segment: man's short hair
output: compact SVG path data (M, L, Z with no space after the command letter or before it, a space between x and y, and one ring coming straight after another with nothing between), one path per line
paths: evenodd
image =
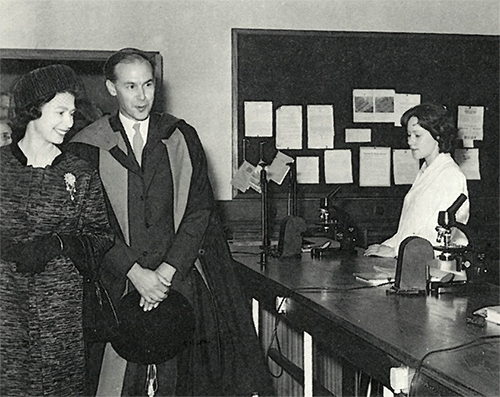
M104 66L104 74L107 80L115 82L117 78L115 72L115 68L119 63L124 62L129 63L133 62L137 60L142 61L147 61L151 65L154 75L155 65L153 58L144 51L134 48L123 48L115 53L109 57Z

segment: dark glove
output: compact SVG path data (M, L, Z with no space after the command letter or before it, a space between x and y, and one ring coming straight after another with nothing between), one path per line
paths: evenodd
M62 255L70 258L75 266L79 272L84 278L88 278L92 277L92 270L89 261L89 256L92 255L91 248L89 247L88 238L84 236L59 235L63 245Z
M41 237L29 242L12 244L8 249L7 256L10 260L17 263L17 271L23 273L40 273L44 270L47 263L52 259L60 255L62 250L62 245L60 239L54 235L47 237Z

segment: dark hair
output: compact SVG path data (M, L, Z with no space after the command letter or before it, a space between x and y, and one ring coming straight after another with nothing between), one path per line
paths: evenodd
M152 58L145 52L141 50L134 48L123 48L109 57L105 64L103 69L106 79L115 82L117 78L116 79L115 69L116 65L122 62L131 63L137 60L142 61L148 62L151 66L154 74L155 64Z
M416 106L406 111L401 118L401 124L406 130L410 117L416 117L420 126L429 132L438 143L439 148L439 152L448 153L452 151L457 135L457 129L455 125L454 119L451 113L446 106L428 103L424 103Z
M14 116L12 126L13 131L12 138L14 142L18 141L25 135L27 125L33 120L40 118L42 114L41 110L43 105L49 102L59 93L69 93L73 95L75 99L75 106L80 97L86 97L86 90L80 78L71 67L63 64L52 64L43 67L37 68L19 77L14 84L12 90L15 108Z
M42 106L51 101L59 93L67 93L72 94L75 98L75 106L78 110L78 104L82 101L86 101L80 92L78 92L71 90L65 90L60 92L50 94L37 100L28 107L22 108L16 108L11 124L12 128L12 140L16 143L20 141L24 136L26 132L27 126L32 120L36 120L40 118L42 114L41 110Z

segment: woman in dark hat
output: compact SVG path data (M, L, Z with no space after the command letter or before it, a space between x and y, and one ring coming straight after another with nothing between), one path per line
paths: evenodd
M85 162L70 154L61 151L60 145L73 125L75 112L84 90L81 82L73 70L65 65L52 65L34 70L20 78L14 87L15 113L13 123L12 144L0 148L1 239L0 284L0 389L2 395L75 396L84 395L85 367L85 356L82 317L84 258L91 254L98 259L113 243L100 181L96 171Z

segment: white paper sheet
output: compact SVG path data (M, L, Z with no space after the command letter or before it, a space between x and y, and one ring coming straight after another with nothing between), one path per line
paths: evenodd
M334 147L334 114L333 105L307 105L307 132L308 142L307 147L313 149L326 149Z
M298 156L296 159L297 175L297 183L302 184L319 184L319 158L317 157Z
M281 185L288 172L290 168L289 163L293 163L294 159L287 155L282 152L278 151L270 166L268 167L267 172L267 176L269 180L273 180L275 182L279 185Z
M464 173L468 180L481 180L480 172L479 149L455 149L454 158L457 163L460 167L463 173Z
M419 169L420 164L418 160L413 157L411 150L407 149L393 149L393 163L394 181L395 185L412 184L414 181Z
M359 166L359 182L360 186L365 187L374 186L386 187L390 186L390 148L386 147L360 147Z
M394 104L395 90L387 89L355 89L353 92L353 121L364 123L385 122L394 123Z
M277 109L276 114L276 149L302 149L302 106L298 105L285 105Z
M401 126L400 120L402 115L409 109L421 103L421 94L412 94L396 93L395 96L394 119L395 126Z
M255 168L251 175L249 182L250 183L250 187L259 193L263 192L262 191L260 183L260 179L262 168L260 164L255 167Z
M255 166L254 166L245 160L241 166L239 167L232 180L231 179L231 184L240 191L245 192L250 186L250 180L255 169Z
M264 101L260 102L256 101L248 101L244 103L245 134L246 137L272 137L273 115L273 111L272 102L268 101Z
M371 129L369 128L346 128L345 131L345 143L362 142L371 142Z
M483 140L484 107L480 106L458 106L458 116L457 120L458 134L458 138L463 140L465 147L473 147L473 140Z
M344 184L353 183L352 166L352 154L350 149L343 149L339 150L328 150L324 153L325 183L340 184Z

